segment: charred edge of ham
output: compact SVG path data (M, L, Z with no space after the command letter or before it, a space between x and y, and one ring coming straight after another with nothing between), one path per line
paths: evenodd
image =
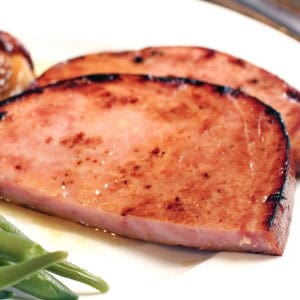
M283 177L281 188L276 191L270 195L268 197L266 201L269 202L273 203L273 209L267 221L267 227L269 231L272 227L276 218L277 213L278 209L282 206L282 202L287 200L285 196L286 192L286 186L289 179L288 180L288 175L291 168L291 166L289 162L289 158L290 146L289 139L287 135L287 131L285 129L284 134L285 132L287 142L285 156L285 166L283 172Z
M4 119L7 113L6 111L0 111L0 121Z
M299 92L295 89L291 87L288 87L286 93L289 99L294 100L292 101L300 102L300 92Z
M11 97L5 99L0 102L0 107L4 106L17 101L21 101L23 97L28 95L35 94L42 94L44 92L44 88L38 87L36 87L32 89L29 89L21 93Z

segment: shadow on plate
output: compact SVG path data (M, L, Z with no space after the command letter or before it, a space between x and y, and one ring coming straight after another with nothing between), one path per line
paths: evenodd
M219 260L223 260L221 261L235 264L233 263L251 263L264 262L277 259L280 259L280 256L262 255L264 254L251 253L231 252L219 252L217 256L218 261Z

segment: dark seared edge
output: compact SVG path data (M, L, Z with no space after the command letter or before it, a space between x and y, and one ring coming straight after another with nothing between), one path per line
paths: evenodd
M136 63L141 63L145 60L144 59L143 57L138 55L139 56L135 56L133 59L133 62Z
M230 87L226 86L217 85L212 89L215 89L213 90L222 96L225 96L227 93L227 95L229 94L233 96L234 97L238 97L241 93L241 91L237 89L234 89Z
M6 111L1 111L0 114L0 121L4 119L7 113Z
M30 95L38 94L42 94L45 90L53 88L75 88L75 87L83 84L87 84L90 82L96 82L100 83L103 82L114 81L120 78L120 74L93 74L91 75L85 76L81 76L74 78L52 83L42 87L35 87L28 89L20 94L18 94L0 101L0 108L3 106L7 105L14 102L23 100L23 97Z
M287 89L286 93L289 98L290 99L291 99L297 102L300 102L300 92L298 91L294 88L289 86Z
M39 94L43 93L45 89L44 88L36 87L38 88L30 89L29 89L20 94L18 94L0 101L0 109L3 106L7 105L14 102L20 101L26 96L33 94ZM1 111L0 113L2 113Z
M290 156L291 148L290 141L286 127L281 117L280 113L279 113L270 106L268 105L264 105L266 106L266 110L265 112L270 115L272 115L278 120L282 130L284 133L286 139L285 164L284 169L282 173L282 183L281 187L267 198L267 202L271 202L274 204L273 211L273 212L269 217L267 221L267 229L271 229L273 225L276 218L277 212L280 206L282 206L282 201L286 201L287 199L285 197L287 187L288 183L288 178L290 170L291 167L289 158Z
M274 203L272 211L266 223L267 228L269 231L272 227L276 218L277 212L283 201L286 201L285 195L288 183L288 176L291 168L289 160L291 148L288 134L285 126L280 114L270 106L267 105L256 98L248 95L239 90L224 86L212 84L201 81L188 78L176 77L172 76L168 77L147 75L117 74L93 74L91 75L86 75L49 84L43 87L34 88L26 91L21 94L8 98L1 102L0 103L0 108L15 101L20 101L24 99L24 96L43 93L45 90L55 88L63 88L68 89L83 85L89 84L93 82L97 83L110 82L121 80L125 77L130 77L142 82L149 81L158 82L166 84L178 85L187 84L197 86L202 86L206 85L210 87L213 92L226 96L227 95L237 99L241 97L249 99L256 102L265 107L265 113L273 116L279 123L283 132L286 141L285 164L281 177L281 187L279 187L277 191L268 196L267 201ZM0 111L0 122L5 116L7 111Z
M285 196L286 192L289 179L288 179L290 168L291 168L290 163L288 158L289 156L290 148L289 145L285 153L285 165L282 176L282 183L281 188L280 188L276 191L270 195L268 197L266 201L269 202L273 203L273 210L269 217L268 216L267 222L266 224L268 229L270 230L274 224L278 210L282 207L283 207L282 202L287 200Z
M32 70L33 70L34 66L33 62L29 53L22 43L19 41L14 37L8 33L0 30L0 51L3 51L9 54L19 54L25 57L29 64Z
M92 74L87 76L81 76L77 78L79 79L83 79L84 81L85 77L88 81L96 82L100 82L115 81L121 78L121 75L116 73L112 74L109 74L100 73L96 74ZM66 81L68 81L67 79Z

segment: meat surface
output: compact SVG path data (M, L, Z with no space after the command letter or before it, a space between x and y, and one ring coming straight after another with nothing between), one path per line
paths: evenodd
M34 79L33 64L29 53L23 45L17 39L6 32L0 30L0 100L16 94L21 92L26 89L33 80Z
M226 85L243 91L250 95L256 97L271 106L280 113L284 120L290 137L296 163L296 168L300 173L300 93L295 89L279 78L260 68L246 61L236 57L210 49L195 47L154 47L135 51L99 53L78 57L56 65L52 67L43 74L37 80L37 85L43 85L60 80L87 74L98 73L137 73L167 76L171 75L176 76L193 78L210 82L217 84Z
M292 209L295 184L295 178L290 159L289 141L283 124L277 112L255 99L239 91L198 81L185 79L131 75L106 75L102 74L77 78L29 91L0 103L0 141L0 193L3 198L15 203L133 238L167 244L218 250L246 251L277 255L282 254L288 235Z

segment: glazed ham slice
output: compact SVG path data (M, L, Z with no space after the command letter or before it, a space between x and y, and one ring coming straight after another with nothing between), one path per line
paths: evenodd
M210 49L195 47L154 47L136 51L99 53L78 57L56 65L52 67L37 79L37 85L43 85L60 80L86 74L111 72L124 73L137 73L159 75L170 75L193 78L227 86L239 89L263 101L279 111L283 118L289 133L296 163L296 168L300 173L300 93L295 89L282 80L266 71L254 65L239 58Z
M237 90L186 79L127 75L94 75L66 81L33 90L0 103L0 141L0 192L3 197L15 203L133 238L167 244L218 250L249 251L281 256L287 239L291 215L295 180L290 161L289 141L282 122L277 112L255 99Z
M0 30L0 100L16 94L21 92L27 88L34 78L33 64L29 53L20 41L8 33Z

